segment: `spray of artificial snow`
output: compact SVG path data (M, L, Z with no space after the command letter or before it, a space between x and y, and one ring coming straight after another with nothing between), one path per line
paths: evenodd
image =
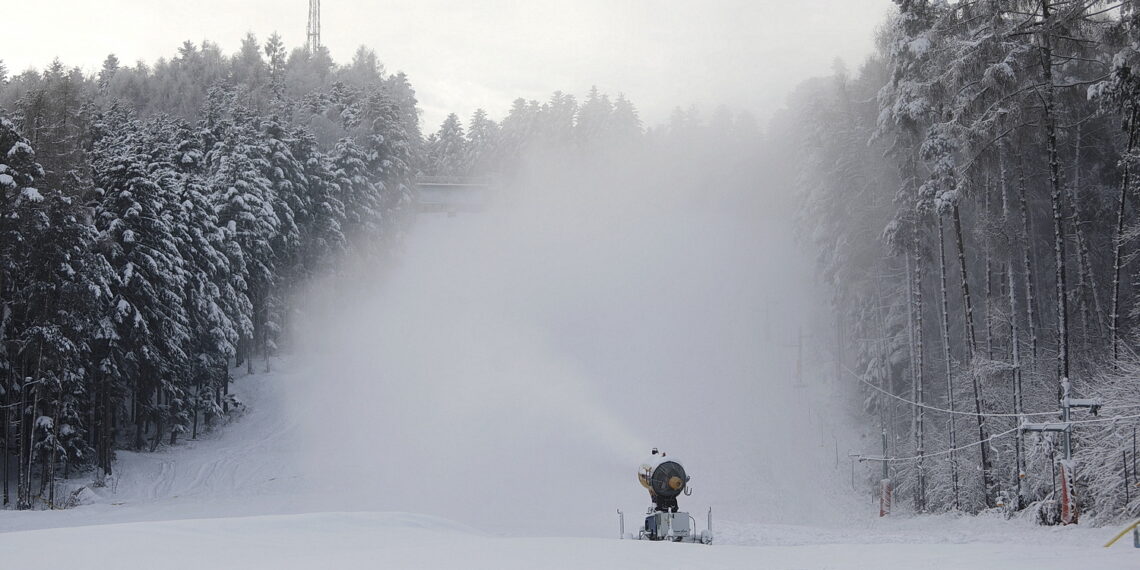
M396 510L439 515L484 528L528 533L606 535L616 532L616 507L637 514L649 503L634 474L638 463L653 445L685 461L696 493L680 503L698 515L711 504L719 516L751 521L808 522L833 513L836 481L847 477L846 443L826 393L833 390L828 354L812 348L826 342L806 340L802 385L796 385L796 338L813 330L809 272L793 244L787 212L772 189L672 188L663 176L650 179L597 173L566 175L553 165L501 194L483 213L421 216L397 265L350 272L354 277L322 283L311 296L309 316L295 345L304 353L305 371L290 392L305 435L305 470L328 508Z

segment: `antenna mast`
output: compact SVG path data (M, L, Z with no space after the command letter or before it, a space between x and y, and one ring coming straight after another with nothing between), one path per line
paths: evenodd
M320 0L309 0L309 11L307 35L307 48L310 54L321 46L320 37Z

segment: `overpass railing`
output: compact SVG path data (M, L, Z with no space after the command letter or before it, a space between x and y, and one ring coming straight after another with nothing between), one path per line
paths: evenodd
M433 185L450 185L473 186L488 186L493 183L493 179L489 177L455 176L418 176L414 179L416 184Z

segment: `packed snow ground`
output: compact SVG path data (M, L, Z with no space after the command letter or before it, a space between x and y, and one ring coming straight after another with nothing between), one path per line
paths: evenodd
M85 493L85 505L64 511L0 512L0 559L5 567L146 568L884 568L1040 569L1140 567L1140 552L1125 544L1102 549L1113 528L1046 528L998 517L876 517L876 506L843 490L848 466L832 459L858 443L820 397L833 386L729 385L683 391L711 360L717 378L761 369L761 383L789 378L788 345L775 343L753 361L753 347L721 342L695 345L682 329L676 338L649 329L639 344L620 340L644 326L634 318L638 302L654 309L673 298L697 299L661 316L660 331L677 318L701 335L714 327L729 339L756 318L708 320L708 315L760 314L750 274L733 274L735 288L690 277L706 264L747 266L736 258L714 259L697 245L684 263L685 239L628 245L640 253L640 265L628 271L611 264L592 282L549 234L538 249L555 254L578 277L581 299L564 290L558 305L539 304L540 296L519 285L508 292L560 331L537 349L540 331L531 326L521 335L506 325L532 317L529 313L512 314L513 321L457 313L474 299L486 303L519 271L512 263L490 267L497 279L472 279L472 273L486 269L478 249L460 248L456 257L429 256L471 220L426 220L417 231L409 263L389 286L394 302L354 309L367 326L378 312L395 320L414 313L430 327L379 331L389 345L400 340L431 349L395 370L409 373L425 367L439 378L437 400L398 381L372 389L403 395L372 415L398 418L393 426L364 417L372 408L347 406L348 417L329 417L314 393L298 399L296 390L323 382L367 402L376 394L343 378L359 372L353 367L292 359L274 361L274 372L238 377L233 390L248 408L227 427L156 453L120 452L113 485ZM635 528L647 498L633 477L645 434L629 433L651 410L668 410L686 430L659 436L684 450L697 492L682 502L702 524L704 507L714 505L714 546L618 541L616 507L625 508L627 529ZM779 417L782 435L748 425L754 405L729 399L762 401L796 398L808 411ZM488 377L477 357L500 349L499 343L527 358L508 381ZM362 469L342 455L313 455L313 421L327 419L331 430L315 437L334 437L353 460L357 454L377 456ZM613 437L610 448L592 449L597 433L570 440L576 412ZM658 380L625 394L590 380L592 374ZM718 221L698 228L726 244L722 256L749 235L734 234ZM598 298L603 282L617 280L634 291L628 298ZM574 356L606 354L609 349L620 355L589 362L594 369L571 371ZM625 397L648 406L633 417L612 417ZM400 445L440 446L452 438L473 449L430 449L422 456ZM462 476L476 496L448 487L444 468ZM553 396L519 378L553 373L538 386L555 383ZM520 395L540 413L520 416L513 405ZM526 250L506 250L524 268L536 261ZM598 316L590 302L617 316L595 331ZM479 390L446 383L454 372L457 381L478 377ZM348 343L348 354L368 351L334 335L330 346ZM720 287L712 301L694 296L708 287ZM549 479L566 461L568 482ZM655 293L641 275L671 287ZM653 386L668 388L669 399L654 399ZM684 363L693 366L674 379L666 375ZM661 344L686 348L658 354L652 351ZM534 433L518 433L518 426L537 421ZM450 416L441 420L427 412L441 406ZM681 265L677 273L661 273L665 262ZM358 336L352 318L337 321ZM758 460L748 459L747 449L763 449ZM465 362L453 372L447 356ZM414 414L399 414L400 405L413 407ZM558 408L568 397L575 408Z
M217 519L192 519L30 531L0 535L0 550L8 567L141 568L298 568L533 569L632 568L738 569L755 568L778 569L978 569L1035 570L1071 568L1136 568L1136 552L1098 549L1091 546L977 541L964 544L926 541L894 543L855 542L786 546L691 545L581 538L530 538L492 537L442 520L398 513L316 513Z
M716 519L717 543L711 546L618 541L616 515L592 537L561 537L557 520L543 528L505 530L472 526L472 513L457 513L467 524L432 516L392 512L334 510L352 502L311 493L288 442L294 428L282 415L282 388L289 385L290 361L274 362L281 371L238 378L234 390L249 409L235 422L202 438L158 453L121 453L114 488L95 489L84 506L62 511L0 512L0 552L6 568L54 567L95 568L474 568L625 568L658 567L695 568L883 568L964 569L1137 568L1140 552L1123 543L1109 550L1100 547L1114 532L1105 528L1043 528L1021 520L1008 521L995 517L905 517L878 520L871 504L843 524L817 526ZM616 483L636 486L632 470ZM636 525L636 513L630 512L626 525Z
M250 407L238 421L204 438L160 453L122 453L116 489L98 489L90 504L65 511L0 512L0 552L7 568L53 567L94 568L444 568L551 569L672 567L677 568L883 568L964 569L1137 568L1140 552L1123 543L1109 550L1100 547L1114 532L1104 528L1045 528L995 517L935 517L878 519L871 504L848 524L821 526L715 521L718 542L711 546L617 540L616 515L610 528L599 528L596 537L560 537L556 520L549 527L509 533L475 527L439 517L393 512L322 512L320 497L307 494L286 441L290 427L276 411L288 371L241 378L236 384L238 394ZM636 485L632 475L621 482ZM626 524L636 524L636 514Z

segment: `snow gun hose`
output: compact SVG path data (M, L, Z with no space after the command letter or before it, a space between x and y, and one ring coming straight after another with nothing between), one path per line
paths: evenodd
M1130 531L1133 531L1135 536L1135 546L1140 549L1140 519L1125 528L1105 544L1105 548L1110 547L1121 538Z

